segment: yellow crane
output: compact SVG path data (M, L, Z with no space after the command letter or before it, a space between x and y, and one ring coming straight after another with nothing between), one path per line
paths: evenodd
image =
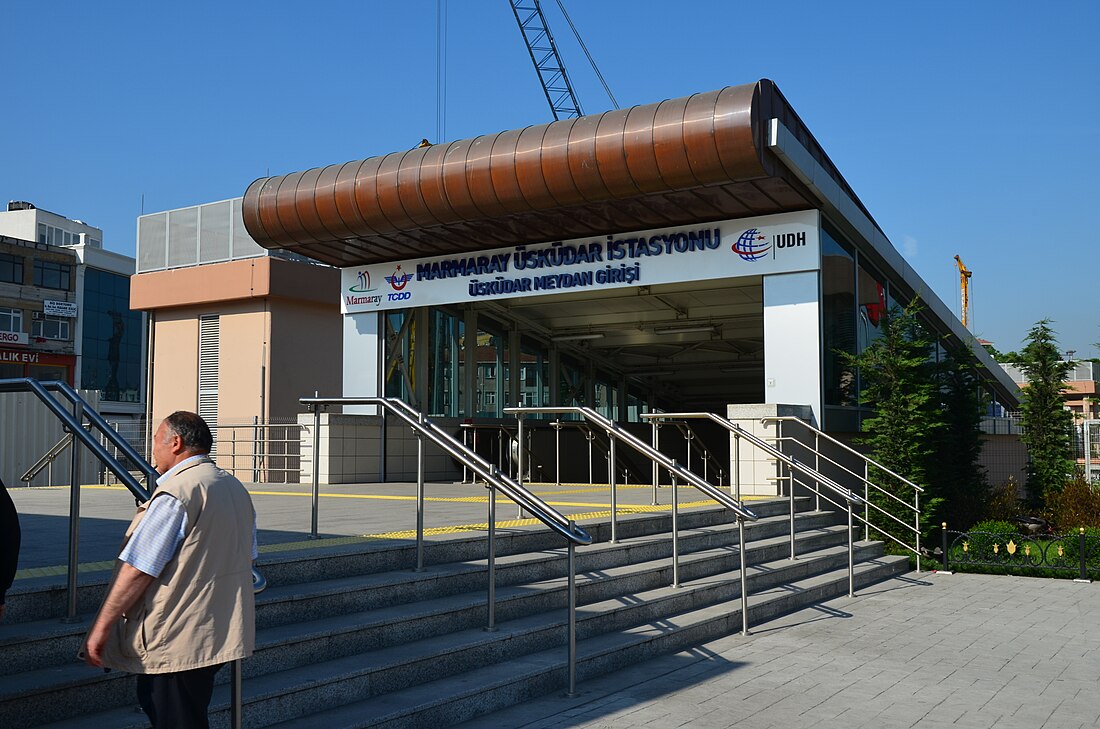
M958 254L954 256L960 275L961 307L961 321L964 327L969 328L969 293L970 279L972 275L972 271L968 270Z

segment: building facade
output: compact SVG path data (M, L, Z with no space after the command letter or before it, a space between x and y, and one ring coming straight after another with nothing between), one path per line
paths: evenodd
M306 261L299 256L273 255L250 239L244 231L239 199L143 215L138 222L138 272L131 280L131 305L150 316L150 378L148 410L150 424L179 409L197 411L216 429L218 462L247 480L297 480L297 450L297 429L298 399L318 391L329 394L339 392L341 337L338 303L339 271Z
M116 420L140 418L144 414L145 319L142 313L130 310L129 278L134 272L135 259L102 248L102 231L86 223L40 209L26 202L12 202L0 216L0 285L8 295L0 301L0 330L4 331L3 376L62 380L77 388L97 392L100 410Z

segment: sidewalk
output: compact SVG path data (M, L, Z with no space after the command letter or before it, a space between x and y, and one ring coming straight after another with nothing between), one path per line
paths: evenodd
M546 697L461 725L466 729L502 727L606 729L691 727L695 729L887 729L904 728L1091 729L1100 723L1100 584L1077 584L1070 581L964 574L911 573L858 593L766 623L747 638L735 635L579 685L579 698Z

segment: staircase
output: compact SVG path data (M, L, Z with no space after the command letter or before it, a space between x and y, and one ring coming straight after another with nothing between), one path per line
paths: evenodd
M243 665L244 727L403 727L452 725L568 686L566 552L560 535L542 528L497 533L496 631L486 632L486 542L482 536L427 543L424 572L415 572L415 545L357 545L282 554L260 561L270 587L257 596L257 650ZM577 549L577 680L581 689L586 679L741 631L738 529L725 509L689 511L680 515L680 587L673 587L669 514L619 518L617 543L610 543L610 524L585 523L595 542ZM11 596L8 617L0 627L0 727L147 727L144 715L137 707L132 676L90 669L74 657L105 588L100 584L81 587L78 602L83 622L64 625L64 585ZM798 499L796 560L790 560L788 501L753 502L760 519L745 526L749 625L848 593L847 514L812 510L812 499ZM856 542L856 588L908 571L908 558L884 556L880 542ZM220 673L211 707L212 727L230 726L228 668Z

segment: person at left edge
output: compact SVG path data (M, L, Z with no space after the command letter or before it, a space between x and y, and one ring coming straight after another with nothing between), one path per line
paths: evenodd
M249 495L239 480L217 467L208 456L213 441L208 426L197 414L180 410L161 422L154 437L153 454L160 477L151 498L141 506L129 527L114 578L85 643L85 659L90 665L114 668L137 674L137 698L155 729L206 729L215 673L225 663L251 655L255 640L252 562L256 556L254 511Z
M21 541L21 534L17 511L4 483L0 479L0 618L4 616L5 608L6 592L12 585L16 571Z

